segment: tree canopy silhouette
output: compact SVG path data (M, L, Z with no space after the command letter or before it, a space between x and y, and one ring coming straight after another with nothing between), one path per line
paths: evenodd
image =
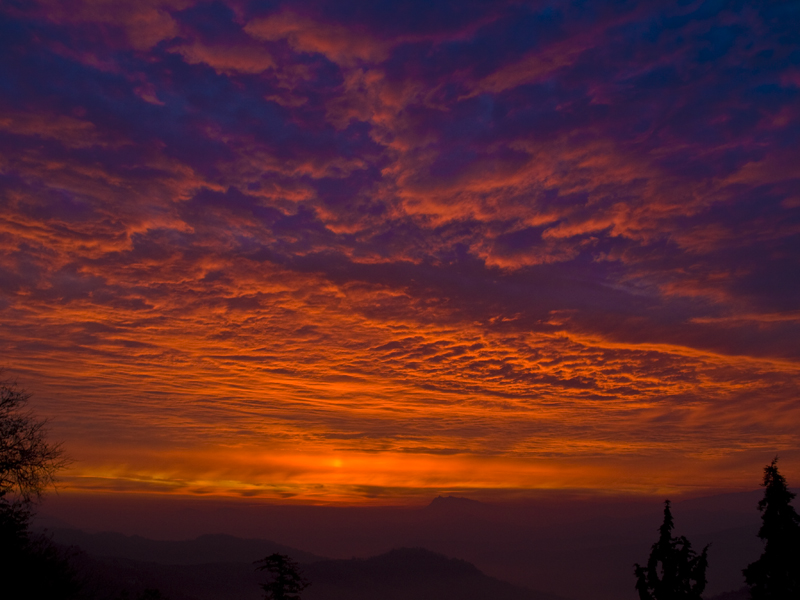
M800 518L791 503L796 495L788 490L786 479L779 473L777 465L778 457L764 468L764 477L762 485L765 489L764 498L758 502L758 507L762 514L762 525L757 535L765 542L764 551L759 559L746 567L743 572L753 600L781 600L791 598L800 598Z
M61 448L46 441L45 421L35 419L25 407L30 395L21 390L13 382L0 380L0 537L3 551L10 551L24 543L27 537L28 526L32 513L32 501L40 498L46 486L53 483L55 471L63 465Z
M45 421L37 420L25 407L30 395L21 390L12 382L0 380L0 583L0 591L12 598L69 598L79 590L67 560L46 537L32 534L29 528L33 510L33 502L39 499L47 486L53 484L55 472L64 464L60 447L46 439Z
M700 600L706 584L707 555L708 545L699 556L692 549L690 543L685 536L672 537L674 523L670 508L670 500L665 500L664 520L659 530L659 539L652 547L650 556L646 567L635 564L636 587L640 600Z
M64 465L62 451L59 445L50 443L46 438L45 421L36 419L30 411L26 411L25 407L30 395L17 387L15 383L7 381L0 381L0 497L8 498L14 495L14 500L28 503L33 499L38 499L46 487L54 483L54 473Z
M270 574L270 581L260 585L265 593L265 600L300 600L300 593L310 584L301 575L297 564L286 555L275 553L257 562L257 570L266 571Z

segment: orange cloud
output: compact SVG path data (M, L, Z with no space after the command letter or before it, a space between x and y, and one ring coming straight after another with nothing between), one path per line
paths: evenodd
M92 122L78 118L61 115L24 112L9 112L0 118L0 130L23 136L33 136L56 140L68 147L79 148L98 145L103 146L114 145L113 139L100 133Z
M249 73L259 73L276 66L274 59L268 51L258 46L229 46L225 45L209 46L199 43L175 47L172 51L181 54L185 61L191 64L207 64L220 73L238 72Z
M465 97L469 97L484 93L490 93L497 94L521 85L535 83L554 74L559 69L572 64L582 53L591 49L594 43L588 36L577 36L566 40L553 44L541 50L535 50L515 63L504 66L472 84L470 92Z
M57 23L77 23L86 22L120 27L125 33L127 42L136 50L145 51L150 49L161 41L169 39L178 34L178 27L169 12L186 8L193 4L195 0L148 0L133 2L118 2L114 0L82 0L65 4L61 2L48 0L37 3L39 10L47 19Z
M322 24L291 11L284 11L267 17L252 19L243 29L254 38L267 41L288 40L294 49L300 52L323 54L334 62L346 65L351 65L358 61L369 62L379 62L385 58L391 46L390 42L379 40L366 31L357 33L348 28L331 23Z

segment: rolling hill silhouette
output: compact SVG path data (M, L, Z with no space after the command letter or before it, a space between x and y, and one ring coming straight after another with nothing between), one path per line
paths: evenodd
M280 545L262 540L241 540L227 536L206 536L186 542L163 542L115 534L86 534L61 531L59 538L87 541L86 553L79 556L78 565L84 579L90 583L90 597L100 600L128 595L134 597L149 588L156 588L171 600L259 600L264 597L259 585L264 576L255 570L253 561L264 556L262 550ZM303 594L303 600L404 600L408 598L425 600L566 600L561 597L520 587L486 575L471 563L419 548L401 548L373 557L305 562L300 568L312 584ZM227 553L227 560L191 564L192 560ZM143 557L149 551L154 551L152 556L136 560L130 556ZM313 555L294 550L306 559Z
M402 548L368 559L332 560L313 563L306 567L305 574L314 584L304 592L304 600L372 600L376 598L387 600L404 600L408 598L419 600L443 600L447 599L474 600L558 600L557 596L529 590L485 575L472 564L462 560L454 559L420 548Z
M483 514L490 510L489 506L481 502L463 497L453 496L437 496L428 505L424 510L430 514L443 515L478 515Z
M173 509L148 499L121 505L108 500L92 505L93 512L125 514L125 532L158 538L187 539L212 527L242 537L260 536L261 540L204 535L188 542L161 542L125 535L69 533L53 517L40 523L52 527L58 542L83 546L92 556L186 566L199 563L250 562L273 552L287 553L300 563L310 564L325 557L340 559L381 555L391 548L422 548L468 561L487 575L512 584L580 600L633 600L637 596L633 587L632 564L647 558L662 514L661 500L543 497L537 501L497 504L450 496L436 498L420 507L322 507L271 505L229 506L172 503ZM675 501L676 532L689 538L698 548L710 543L707 597L740 589L744 584L741 569L760 555L764 546L756 535L761 522L757 504L763 495L762 489ZM194 525L186 518L187 513L193 515Z
M74 529L51 529L51 533L54 541L64 546L78 546L92 557L125 559L135 561L177 565L186 565L222 562L237 562L250 563L254 560L273 553L286 554L299 563L307 563L322 560L326 558L264 539L245 539L223 534L206 534L191 540L174 541L166 540L153 540L138 536L128 536L112 532L88 533Z

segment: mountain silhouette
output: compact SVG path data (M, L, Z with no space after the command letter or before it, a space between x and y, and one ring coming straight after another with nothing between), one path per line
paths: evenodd
M487 506L484 503L463 497L453 496L437 496L428 504L427 509L430 511L466 512L486 510Z
M174 541L154 540L138 536L128 536L112 532L88 533L74 529L49 529L55 542L65 546L78 546L94 558L116 558L164 564L183 565L222 562L239 562L248 563L273 553L286 554L299 563L307 563L321 560L325 558L311 553L263 539L244 539L222 534L206 534L191 540Z
M171 600L262 600L263 594L259 586L265 576L254 569L253 561L263 557L263 548L272 543L261 540L238 540L229 536L206 536L186 542L162 542L138 537L113 534L84 534L72 531L68 537L62 530L60 538L85 539L89 546L80 556L78 567L98 600L137 595L148 589L158 589ZM316 561L300 564L303 574L312 584L303 593L303 600L403 600L410 598L423 600L565 600L558 596L531 590L485 575L471 563L419 548L400 548L374 557ZM193 564L189 561L231 551L225 561L206 562ZM118 556L139 556L150 548L157 553L140 560ZM222 545L216 549L210 548L217 542ZM259 550L254 554L246 554L252 550ZM245 542L237 548L236 542Z
M187 542L157 542L135 537L82 534L66 538L59 530L57 520L44 521L56 534L56 541L82 546L93 555L176 564L252 561L274 552L287 554L299 562L308 564L322 557L342 558L376 556L391 548L418 547L469 561L486 574L530 589L539 589L582 600L617 600L635 596L630 566L649 554L662 509L659 500L546 496L536 500L504 503L486 503L455 496L431 498L418 507L334 507L269 505L245 506L226 513L215 506L191 505L194 525L189 529L183 504L159 514L157 504L96 504L91 507L109 521L111 512L130 515L124 531L148 537L170 536L185 540L207 530L209 525L242 538L263 537L263 541L203 536ZM710 543L707 597L742 588L744 581L741 569L760 555L764 545L756 535L761 522L757 504L763 496L763 489L675 501L673 506L679 534L688 536L699 548ZM73 513L55 513L75 527ZM205 550L179 547L210 542ZM580 576L575 576L575 565L581 565Z
M420 548L404 548L393 550L385 554L366 559L335 560L312 563L305 568L305 574L313 583L304 593L303 600L371 600L378 598L385 600L404 600L411 597L417 600L495 600L499 598L506 600L558 600L556 596L530 590L487 576L469 562L452 558Z

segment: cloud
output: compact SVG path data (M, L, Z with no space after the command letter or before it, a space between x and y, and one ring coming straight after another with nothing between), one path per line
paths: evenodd
M320 23L291 11L285 11L266 17L256 18L247 23L244 30L253 37L260 40L271 41L286 40L295 51L303 53L318 53L324 55L334 62L349 65L357 61L370 62L379 62L387 57L392 42L378 40L368 31L355 31L351 28L333 23Z
M778 7L725 8L664 3L529 6L512 4L364 6L318 3L263 8L242 3L77 2L4 7L0 83L5 91L0 109L0 323L12 370L53 417L54 431L86 459L71 480L76 487L160 490L341 500L381 490L498 489L559 485L643 490L628 462L658 455L672 466L660 486L705 482L686 457L703 456L707 476L718 459L797 447L798 321L798 121L793 15ZM575 466L567 477L546 466L552 456ZM192 455L221 457L207 471ZM156 450L133 460L141 439ZM332 457L353 467L329 470Z
M177 34L177 26L170 12L188 7L192 4L192 0L146 0L142 2L116 2L112 0L79 0L65 4L61 2L45 1L36 2L27 12L57 24L75 24L90 23L108 27L106 42L113 46L126 43L135 50L144 51L149 50L162 41L170 39ZM113 33L115 29L123 33L122 39L114 39Z
M219 73L231 72L260 73L277 65L268 51L257 46L249 46L231 47L225 46L211 47L196 43L190 45L176 46L173 51L181 54L186 62L192 64L204 63L209 65Z

